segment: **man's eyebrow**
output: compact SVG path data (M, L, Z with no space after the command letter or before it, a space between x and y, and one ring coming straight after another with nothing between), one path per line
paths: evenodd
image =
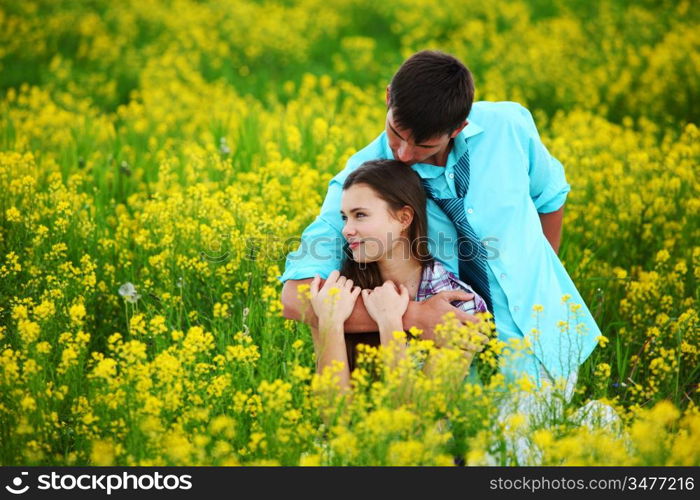
M395 129L391 124L392 123L388 123L388 124L390 128L393 132L393 133L397 135L400 139L405 140Z
M351 214L357 211L362 210L367 210L366 208L362 207L357 207L350 210L350 212ZM341 208L340 213L343 214L344 214L343 210Z
M439 146L439 144L432 145L418 144L417 143L416 147L430 148L434 148ZM393 132L393 133L397 135L400 139L405 140L395 129L390 123L388 123L389 127Z

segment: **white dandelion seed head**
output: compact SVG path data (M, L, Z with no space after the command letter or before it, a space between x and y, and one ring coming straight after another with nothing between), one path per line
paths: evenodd
M219 149L221 153L226 155L231 153L231 151L227 143L227 141L225 137L221 137L220 140L220 145Z
M135 303L140 299L141 295L137 293L135 286L129 282L127 282L120 286L118 293L124 298L124 300L130 303Z

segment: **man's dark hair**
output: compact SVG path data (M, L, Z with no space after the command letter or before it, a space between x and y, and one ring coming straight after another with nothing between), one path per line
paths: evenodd
M391 80L389 95L389 105L392 110L393 119L400 128L410 130L416 144L446 133L451 133L461 125L470 112L474 97L474 83L471 73L467 67L453 56L442 52L425 50L415 54L404 62Z

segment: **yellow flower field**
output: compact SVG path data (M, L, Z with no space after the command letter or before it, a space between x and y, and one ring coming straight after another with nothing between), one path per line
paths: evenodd
M458 1L238 0L143 0L68 2L0 0L0 465L452 465L456 456L470 465L700 465L700 314L698 310L700 271L700 12L691 0L573 2L561 0ZM405 363L389 368L390 352L368 350L354 377L358 389L352 400L335 393L333 376L317 377L309 327L282 318L280 275L286 254L297 247L299 234L317 214L329 181L351 155L383 130L385 86L404 57L424 48L438 48L461 58L474 73L478 100L512 100L531 109L547 148L564 164L572 189L567 200L560 257L603 331L598 347L582 367L573 404L527 426L519 414L499 422L496 407L506 388L499 374L483 386L458 384L453 375L458 359L444 355L436 377L428 379ZM583 426L579 409L604 404L620 415L619 427L590 417ZM479 359L484 368L494 368L505 347L494 339ZM433 349L428 341L413 345L417 357ZM525 457L513 448L519 438L530 451ZM466 335L471 333L448 321L445 326Z

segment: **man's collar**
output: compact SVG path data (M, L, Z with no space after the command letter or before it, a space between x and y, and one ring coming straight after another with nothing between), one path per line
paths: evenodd
M463 129L459 135L463 137L465 140L468 138L483 132L483 128L472 120L468 120L467 126Z

